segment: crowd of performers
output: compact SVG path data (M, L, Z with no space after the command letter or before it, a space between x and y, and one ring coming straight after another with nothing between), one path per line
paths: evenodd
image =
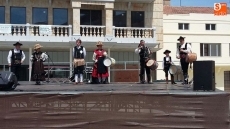
M103 44L100 40L99 42L95 43L97 48L94 51L92 59L94 62L92 73L93 83L105 84L108 83L108 79L109 75L108 71L108 67L105 66L103 62L106 57L108 56L106 51L102 48ZM141 40L139 45L135 50L135 54L139 54L140 60L139 59L140 67L140 73L139 75L141 84L147 83L152 85L151 78L151 70L155 70L158 66L151 67L147 65L151 58L152 52L149 47L146 46L144 40ZM35 44L33 53L30 58L31 63L32 61L32 66L31 81L35 81L39 85L41 81L45 81L45 76L46 72L45 72L43 63L49 58L47 54L41 51L42 46L39 44ZM85 67L86 48L82 46L82 42L79 38L76 42L76 46L73 49L73 64L74 68L73 75L74 84L83 84L83 78ZM18 80L20 77L20 70L21 66L26 58L24 53L21 49L22 44L18 42L14 44L15 48L10 50L8 56L8 62L12 72L14 72ZM176 52L176 59L180 59L181 67L183 72L184 80L182 84L188 84L188 68L189 64L186 60L186 56L191 52L191 45L184 42L184 37L180 36L178 40L180 43L179 47ZM166 83L168 84L168 75L170 66L173 65L173 59L169 54L172 52L169 50L165 50L164 55L162 66L165 74ZM176 84L174 80L173 74L169 74L171 75L171 84ZM144 76L145 71L147 76L147 82L145 81ZM153 65L159 65L157 64L150 64Z

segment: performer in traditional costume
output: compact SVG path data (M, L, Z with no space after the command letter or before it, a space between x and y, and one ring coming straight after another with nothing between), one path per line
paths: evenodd
M184 78L184 82L181 84L188 84L188 68L189 64L190 63L186 62L186 58L189 52L190 53L192 50L191 45L187 43L184 42L184 38L186 38L181 36L178 38L178 42L179 40L180 42L179 48L177 48L177 52L176 55L177 59L180 59L180 61L183 73Z
M73 63L74 67L75 83L73 84L78 84L80 82L80 84L83 84L83 74L85 65L85 61L84 59L86 56L86 51L85 47L81 46L82 42L79 38L77 41L76 39L76 45L73 49L73 56L74 58ZM80 77L80 80L79 79Z
M103 49L102 48L103 45L101 41L99 41L98 43L97 41L96 47L97 45L97 49L94 52L92 60L94 61L93 71L92 73L92 77L97 78L98 78L98 82L101 83L106 84L106 77L107 79L109 75L108 73L108 69L104 64L103 62L107 55L107 52Z
M166 55L163 59L162 67L165 73L166 80L166 84L168 84L168 74L170 67L173 63L171 56L169 56L169 52L170 53L172 52L168 50L165 50L164 54ZM169 74L171 75L171 84L176 84L174 81L174 75L173 74Z
M15 47L15 48L10 50L8 56L7 60L8 60L9 67L11 68L11 72L13 72L16 76L18 81L20 78L20 74L19 76L21 69L21 65L24 61L25 59L25 55L23 51L22 51L20 47L22 46L22 44L18 42L12 45L16 46ZM18 85L20 85L19 82Z
M43 62L44 62L48 59L48 55L40 50L42 49L40 48L44 47L39 44L36 44L34 47L34 53L32 54L30 59L32 63L32 70L31 77L31 81L36 81L36 84L39 85L40 85L40 81L45 81L45 74Z
M138 54L139 54L140 58L140 73L139 75L141 83L144 84L145 82L144 77L143 79L144 75L144 74L146 70L147 78L147 83L152 84L151 80L150 69L147 65L146 67L146 62L147 62L149 58L152 53L149 47L145 46L145 41L143 40L141 40L139 46L138 44L138 48L135 49L135 53Z

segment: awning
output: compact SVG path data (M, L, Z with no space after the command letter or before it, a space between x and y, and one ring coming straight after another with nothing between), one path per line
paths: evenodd
M132 51L136 48L137 48L139 43L125 43L109 42L103 42L103 48L106 49L110 49L112 51L130 51L128 50ZM155 52L156 51L161 49L160 47L159 49L159 44L157 43L146 43L146 47L147 45L151 50ZM95 49L96 47L96 42L85 42L81 44L83 45L83 46L88 49ZM75 42L71 42L72 45L74 46L76 43Z

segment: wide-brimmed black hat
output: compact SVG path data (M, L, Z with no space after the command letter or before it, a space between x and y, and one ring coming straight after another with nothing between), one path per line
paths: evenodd
M185 37L180 36L177 40L178 41L180 41L182 38L184 40Z
M169 50L165 50L163 54L170 53L172 52Z
M15 44L12 45L14 46L18 45L22 46L22 44L18 42L17 41Z

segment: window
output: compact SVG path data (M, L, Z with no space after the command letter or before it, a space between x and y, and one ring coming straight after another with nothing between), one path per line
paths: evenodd
M33 8L32 13L32 23L35 24L40 24L47 25L48 23L48 9L46 8Z
M10 23L13 24L26 24L26 8L24 7L11 7L10 10Z
M131 27L144 27L145 16L144 15L144 11L131 11Z
M219 43L205 44L207 43L200 43L200 56L221 56L221 44Z
M126 27L126 22L127 24L126 18L127 20L127 15L126 11L124 11L114 10L113 13L113 26L120 27Z
M206 24L206 30L216 30L216 24Z
M0 20L0 24L3 23L5 23L5 7L1 7L0 5L0 17L1 15Z
M189 30L189 23L178 23L178 29L181 30Z
M53 11L53 24L56 25L68 25L68 9L58 8L54 8Z
M80 13L80 24L83 25L102 25L102 10L82 10L81 8Z

